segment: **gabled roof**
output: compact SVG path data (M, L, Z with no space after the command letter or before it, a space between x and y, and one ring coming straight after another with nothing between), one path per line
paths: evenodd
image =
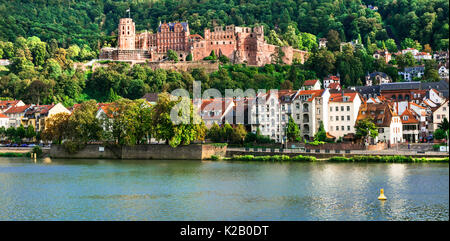
M304 82L304 86L313 86L320 80L316 79L313 79L315 80L307 80Z
M9 109L3 113L7 114L16 114L25 112L31 105L25 105L23 106L14 106Z
M374 123L377 127L389 127L392 121L392 117L398 116L393 109L391 105L385 102L381 102L383 103L366 103L362 105L361 106L358 115L357 120L360 120L369 118L373 119Z
M341 88L339 83L335 82L330 84L329 84L328 88L333 89L340 89Z
M164 23L160 24L158 28L158 32L161 32L161 26L167 24L171 32L172 31L174 30L174 27L177 23L178 25L178 22L174 23L175 22L171 22L167 23ZM188 24L187 22L186 22L180 22L180 23L182 26L185 32L186 30L187 32Z
M9 118L9 117L1 113L0 114L0 118Z
M419 122L419 121L415 116L412 111L407 108L402 114L400 117L403 124L418 124ZM404 119L404 116L407 116L407 120Z
M299 91L299 94L298 92L297 97L299 96L308 95L308 96L311 95L311 97L306 101L311 101L315 98L317 97L321 97L324 91L323 89L319 90L303 90Z
M344 102L342 93L332 93L331 95L330 93L330 97L329 101L332 102ZM357 94L356 92L351 93L353 92L347 93L349 92L345 93L344 92L344 96L348 97L349 99L348 101L344 101L347 102L353 102Z

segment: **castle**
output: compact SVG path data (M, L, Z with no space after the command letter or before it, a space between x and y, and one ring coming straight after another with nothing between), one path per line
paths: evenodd
M180 61L185 61L188 55L192 55L192 61L199 61L210 55L212 51L218 56L225 56L229 58L231 62L236 64L243 63L255 66L261 66L275 62L279 59L286 64L291 64L296 58L300 63L304 63L308 55L308 52L296 49L289 46L285 46L281 47L267 43L264 39L264 31L263 26L249 27L237 27L233 25L226 26L224 30L222 26L214 27L214 32L209 29L205 29L203 37L197 34L190 34L189 26L187 22L166 23L160 23L156 33L152 33L145 31L140 33L136 33L135 24L131 18L123 18L119 20L118 33L118 44L117 48L102 48L100 55L101 59L141 61L161 62L167 60L167 50L173 50L178 53ZM284 53L279 56L280 52Z

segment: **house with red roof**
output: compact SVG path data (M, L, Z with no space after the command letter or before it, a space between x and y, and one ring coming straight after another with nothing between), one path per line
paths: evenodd
M12 107L19 106L23 106L26 104L23 101L19 100L0 100L0 113L4 113L7 110Z
M350 133L356 133L354 128L357 119L359 110L362 103L362 99L357 91L347 92L342 91L341 93L331 93L329 99L328 106L327 108L329 117L327 122L328 124L328 130L329 134L337 138L342 137Z
M302 88L300 89L303 90L320 90L321 88L321 83L319 79L316 79L312 80L306 80L304 83Z
M68 114L72 113L65 107L60 103L55 104L45 105L32 105L26 110L22 119L21 124L26 127L30 125L37 131L41 131L45 130L46 120L50 117L56 114L64 112Z
M400 116L402 122L402 126L403 140L410 143L415 143L419 141L420 127L420 123L419 118L416 113L415 113L409 109L406 109Z
M9 119L8 127L12 127L16 128L20 126L22 123L22 119L24 118L26 111L33 105L24 105L22 106L15 106L8 108L5 112L4 110L3 114L6 115Z
M1 113L0 114L0 127L4 127L6 130L9 126L8 125L9 121L9 117Z

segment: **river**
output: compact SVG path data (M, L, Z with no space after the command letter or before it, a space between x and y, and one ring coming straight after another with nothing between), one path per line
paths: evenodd
M0 158L0 220L449 220L449 163L404 164L346 163L271 163L243 162L128 160L38 160L36 163L29 159L21 158ZM377 200L380 188L384 188L387 201Z

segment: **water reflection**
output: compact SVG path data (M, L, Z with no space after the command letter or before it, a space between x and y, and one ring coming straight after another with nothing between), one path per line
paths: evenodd
M0 158L0 220L220 220L449 220L449 191L448 164L381 164L327 163L274 163L175 161L93 160L39 160L35 163L32 159ZM383 202L377 200L380 188L384 188L388 200Z

